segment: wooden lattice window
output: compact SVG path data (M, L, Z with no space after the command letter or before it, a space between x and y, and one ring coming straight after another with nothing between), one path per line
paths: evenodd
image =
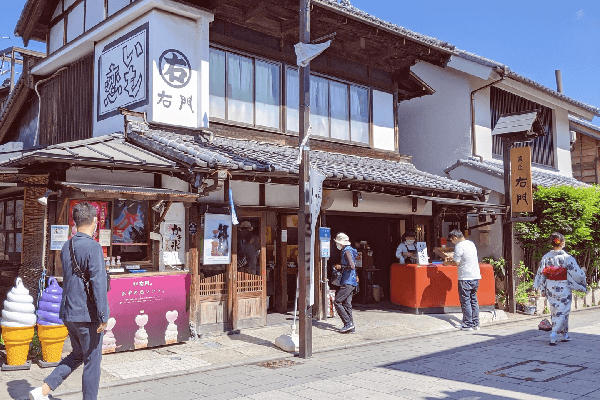
M0 259L17 262L21 262L23 229L23 203L24 201L22 197L0 198Z
M531 145L532 149L532 163L553 167L554 165L554 153L552 121L552 109L511 93L495 87L491 87L490 97L491 119L492 130L502 115L512 113L535 110L539 110L542 123L546 135L534 139ZM501 156L503 152L500 138L493 137L493 154Z

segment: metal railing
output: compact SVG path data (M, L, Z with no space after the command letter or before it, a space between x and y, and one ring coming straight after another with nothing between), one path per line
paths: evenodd
M3 111L18 81L17 75L24 75L23 69L27 59L32 59L35 61L46 57L47 54L18 47L10 47L0 51L0 115L2 115Z

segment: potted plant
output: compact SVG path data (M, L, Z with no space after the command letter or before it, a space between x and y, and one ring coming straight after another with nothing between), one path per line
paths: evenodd
M505 291L503 290L501 290L497 292L496 297L496 307L501 310L504 310L506 306L506 298Z
M524 313L531 315L535 314L537 309L536 305L537 301L536 298L538 297L533 290L533 274L525 265L523 261L520 261L516 270L516 274L519 278L519 282L516 287L515 300ZM532 305L532 298L534 299Z

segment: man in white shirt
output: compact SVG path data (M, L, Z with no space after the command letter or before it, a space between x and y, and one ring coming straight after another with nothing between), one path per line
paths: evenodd
M458 266L458 285L459 295L463 316L463 323L460 329L471 331L480 329L479 320L479 308L477 298L477 292L481 276L476 246L472 241L466 239L460 230L454 230L449 233L448 239L455 245L453 260Z

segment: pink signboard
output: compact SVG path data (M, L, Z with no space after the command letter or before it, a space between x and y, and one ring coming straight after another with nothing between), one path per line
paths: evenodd
M186 303L190 285L190 274L184 274L141 276L132 275L111 279L111 288L107 295L110 309L110 317L103 341L103 354L164 345L185 341L189 339L189 316Z

